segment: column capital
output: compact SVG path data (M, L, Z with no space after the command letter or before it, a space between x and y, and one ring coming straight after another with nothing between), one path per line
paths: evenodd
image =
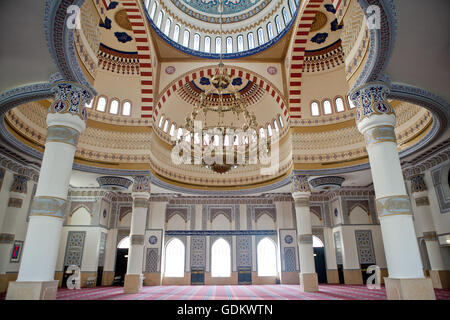
M359 131L364 134L365 131L374 127L387 126L394 127L396 120L394 109L387 100L390 90L389 86L383 82L370 82L352 89L348 95L357 108L356 121Z
M294 196L294 194L298 194L307 193L309 197L310 193L310 187L308 181L308 177L305 175L293 175L292 178L291 187L291 191Z
M52 84L51 90L54 95L54 100L48 109L47 120L47 127L59 126L68 127L77 130L80 134L85 130L87 114L84 106L91 101L93 97L93 93L86 87L78 83L67 81L57 81Z
M27 184L28 178L24 176L20 175L14 174L14 179L10 189L10 192L25 194L27 193Z
M410 177L411 185L411 193L416 193L423 192L427 191L427 187L425 182L424 179L424 174L418 174Z
M134 176L133 179L134 181L132 189L133 193L133 197L135 197L134 194L147 193L149 197L151 191L150 186L150 177L148 176L140 175L138 176Z

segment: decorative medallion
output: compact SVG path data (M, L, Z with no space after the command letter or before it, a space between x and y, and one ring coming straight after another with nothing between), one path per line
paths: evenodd
M166 67L165 71L167 74L171 74L175 73L176 69L174 66L170 66Z
M327 16L323 13L319 11L316 14L316 15L311 26L310 32L314 32L319 30L323 28L327 23Z
M158 239L157 238L157 237L153 235L149 237L149 243L153 245L154 245L156 244Z
M269 66L267 69L267 72L271 75L275 75L277 72L277 68L273 66Z
M316 44L321 44L325 42L328 36L328 33L318 33L310 40L313 42L318 43Z
M123 9L118 11L117 11L114 17L116 23L122 28L126 30L132 31L132 27L128 17L127 13L125 9Z
M285 241L285 243L289 244L293 242L293 237L290 235L286 235L284 239Z
M128 42L132 40L132 37L127 34L128 33L122 32L115 32L114 34L119 42L124 43Z

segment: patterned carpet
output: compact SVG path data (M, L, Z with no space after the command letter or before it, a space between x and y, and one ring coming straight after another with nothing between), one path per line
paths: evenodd
M333 285L325 284L319 286L319 292L315 293L309 293L301 292L298 285L239 285L211 286L145 286L139 294L123 294L123 287L105 287L85 288L78 290L58 289L57 300L384 300L386 297L384 286L380 290L375 289L371 290L362 285ZM450 290L443 290L435 289L437 300L450 300ZM0 299L4 299L4 293Z

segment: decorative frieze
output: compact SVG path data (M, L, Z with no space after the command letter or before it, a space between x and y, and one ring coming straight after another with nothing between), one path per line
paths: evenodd
M364 136L367 146L385 142L391 142L396 143L396 137L394 129L394 127L390 126L376 126L378 127L371 128L364 132Z
M144 243L144 235L140 235L134 234L130 236L130 241L131 245L143 245Z
M310 205L310 203L309 198L305 197L306 198L299 198L295 199L295 207L309 207Z
M298 236L298 240L299 244L312 244L313 242L312 234L302 234Z
M388 196L381 198L376 199L376 206L378 215L380 218L382 217L394 215L412 215L412 211L410 202L408 196L404 195L396 195L392 196Z
M43 196L39 196L34 198L32 205L31 204L30 216L49 216L63 219L65 218L67 201L64 199L55 197Z
M21 208L23 203L23 199L19 198L15 198L11 197L8 201L8 207L17 208Z
M134 198L133 201L133 207L136 208L148 208L149 204L149 200L144 198Z
M52 127L48 127L47 133L46 142L56 142L69 144L76 147L78 143L79 135L80 137L80 132L72 128L64 126L50 126Z
M415 198L416 207L417 206L428 206L430 205L429 198L426 196L422 197Z

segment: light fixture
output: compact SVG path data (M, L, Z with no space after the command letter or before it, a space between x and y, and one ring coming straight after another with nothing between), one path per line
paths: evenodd
M208 87L200 94L200 99L190 114L186 117L182 132L178 133L174 139L176 144L190 142L191 152L190 162L204 167L221 174L228 172L233 168L253 162L248 160L267 155L270 150L270 138L265 134L261 142L257 132L258 123L253 112L248 111L246 99L241 94L239 90L241 83L235 83L222 62L222 52L223 48L221 45L219 56L219 63L211 80ZM220 39L222 39L223 32L222 27L223 0L219 0L218 9L220 16ZM204 154L208 154L209 158L214 160L205 161Z

